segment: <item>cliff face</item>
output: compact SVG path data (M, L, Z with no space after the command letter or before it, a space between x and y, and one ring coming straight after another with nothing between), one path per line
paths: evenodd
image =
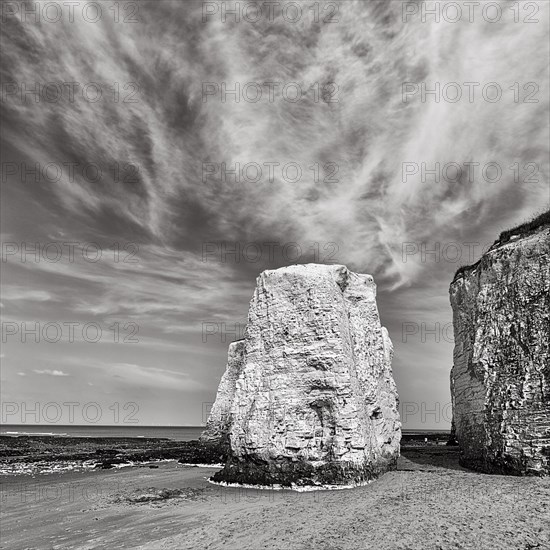
M229 444L229 432L232 424L231 409L235 393L236 382L242 370L244 350L244 340L240 340L229 344L227 366L219 385L215 401L210 413L205 429L200 438L202 441L216 444L225 445Z
M352 273L346 267L309 264L288 267L261 273L251 302L244 345L242 368L236 381L230 414L231 424L229 432L231 456L224 469L213 478L218 481L265 484L278 483L284 484L337 483L368 480L394 467L399 454L400 428L397 393L391 370L392 345L387 332L380 324L375 295L375 285L371 276Z
M450 288L450 298L453 311L455 345L451 384L456 434L461 450L461 463L465 466L487 472L538 475L550 473L550 271L550 227L544 225L515 238L511 236L505 243L496 243L475 265L460 270Z

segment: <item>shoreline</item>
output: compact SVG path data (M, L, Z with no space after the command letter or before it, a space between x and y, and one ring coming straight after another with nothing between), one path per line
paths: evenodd
M225 450L215 445L197 440L179 441L166 438L128 437L84 437L40 435L2 435L0 437L0 475L11 475L15 476L49 474L66 471L87 471L95 469L114 469L146 464L154 464L167 460L171 460L190 465L217 465L221 468L226 463L227 454ZM445 445L449 437L447 432L404 433L401 442L401 447L440 447Z

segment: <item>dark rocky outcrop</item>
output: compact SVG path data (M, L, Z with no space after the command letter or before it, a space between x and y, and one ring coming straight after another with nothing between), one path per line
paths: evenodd
M184 464L205 464L217 465L225 463L228 457L227 450L212 442L195 440L191 441L179 441L157 438L123 438L111 437L105 438L85 437L27 436L0 436L0 472L6 474L35 473L55 467L59 471L94 467L100 469L111 469L122 465L143 464L163 460L175 460Z

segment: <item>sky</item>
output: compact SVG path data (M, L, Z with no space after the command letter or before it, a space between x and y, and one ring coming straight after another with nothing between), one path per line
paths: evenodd
M458 266L475 262L502 231L549 208L548 2L494 2L469 9L464 3L383 1L285 2L273 7L251 2L238 2L238 19L231 11L236 2L158 1L82 3L71 8L63 3L41 1L33 14L24 2L3 2L1 41L1 141L2 335L1 370L2 422L25 424L203 425L226 363L228 342L241 337L258 273L294 263L336 263L375 277L381 322L388 328L395 350L393 364L404 428L447 429L451 418L449 383L453 343L448 287Z

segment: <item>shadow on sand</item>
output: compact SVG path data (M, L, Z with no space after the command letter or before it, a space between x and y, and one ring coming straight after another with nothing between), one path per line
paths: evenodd
M431 445L427 446L401 446L401 457L398 463L398 470L405 471L410 470L431 471L435 469L454 470L475 473L459 465L459 451L458 447L452 446L442 446Z

